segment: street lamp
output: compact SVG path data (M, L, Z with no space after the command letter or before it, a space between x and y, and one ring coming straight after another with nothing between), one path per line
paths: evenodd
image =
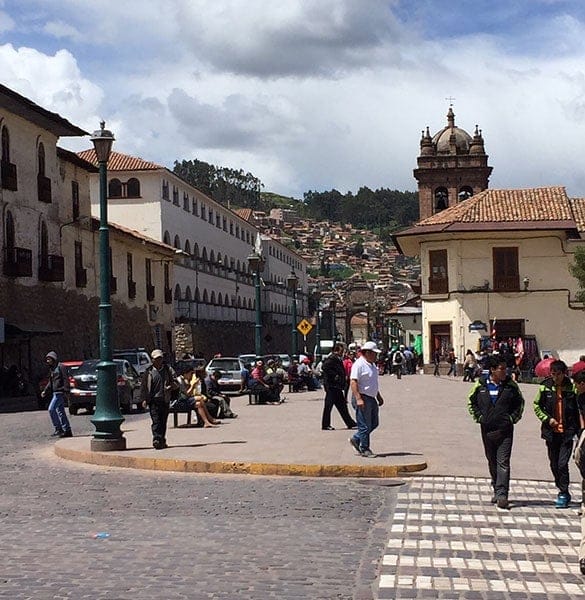
M256 356L262 356L262 324L261 301L261 290L260 273L263 271L265 263L264 259L258 251L255 251L247 257L248 263L254 274L255 288L255 302L256 306L255 325L255 350Z
M312 296L313 303L315 307L316 319L316 348L315 352L317 361L321 355L321 334L320 330L321 324L321 317L322 315L320 305L321 295L319 289L315 288L313 291Z
M99 237L100 275L99 333L100 339L100 361L97 366L98 376L95 415L91 420L96 428L90 445L92 451L112 451L126 449L126 441L119 426L124 420L121 413L118 401L116 375L116 366L112 359L112 338L110 288L109 233L107 213L107 165L114 139L113 133L105 129L105 121L100 122L101 129L94 132L91 138L99 166L100 218Z
M291 352L292 356L296 356L298 352L297 339L297 308L296 304L297 300L297 288L299 279L293 269L287 277L287 287L292 293L292 313L291 336Z
M331 339L335 341L337 340L336 321L336 300L334 299L330 301L331 319Z

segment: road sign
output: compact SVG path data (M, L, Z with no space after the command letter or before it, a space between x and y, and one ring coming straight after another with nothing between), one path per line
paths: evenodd
M303 319L298 323L297 328L297 330L302 334L305 336L311 331L313 327L312 324L305 319Z

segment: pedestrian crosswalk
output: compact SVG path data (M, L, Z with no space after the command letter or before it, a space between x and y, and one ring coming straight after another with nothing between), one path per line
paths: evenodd
M580 518L577 513L580 505L573 503L569 509L555 509L556 488L550 483L534 481L512 481L510 493L511 511L500 512L490 502L492 490L488 479L457 477L416 477L409 480L399 493L390 536L381 565L378 598L503 598L559 599L583 598L585 594L585 578L580 574L577 554L580 538ZM581 501L580 485L573 484L571 491L574 499Z

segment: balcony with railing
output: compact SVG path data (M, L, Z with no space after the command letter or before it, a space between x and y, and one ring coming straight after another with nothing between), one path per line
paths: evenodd
M41 202L48 203L52 203L51 190L51 179L38 173L37 177L38 199Z
M7 161L0 161L0 169L1 187L8 190L15 191L17 190L17 172L16 165Z
M28 277L32 276L32 251L29 249L12 246L4 249L3 271L4 275L12 277Z
M128 295L129 299L135 299L137 294L136 286L136 282L130 279L127 281L128 287Z
M76 267L75 271L75 275L76 287L82 288L87 286L87 269L78 267Z
M494 282L493 286L495 292L511 292L520 291L520 284L519 275L515 274L514 275L506 276L498 274L494 274Z
M53 255L49 254L44 256L42 254L39 258L39 268L38 277L40 281L55 282L60 282L65 280L64 257L59 255Z
M435 277L429 277L428 282L428 294L447 294L449 285L448 284L448 279L444 277L439 278Z
M155 296L155 286L153 285L147 284L146 287L146 295L147 301L151 301L154 300Z

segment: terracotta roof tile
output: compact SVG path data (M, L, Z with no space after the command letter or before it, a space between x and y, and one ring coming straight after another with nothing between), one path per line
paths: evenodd
M107 167L109 171L122 171L153 170L166 169L166 167L157 164L153 162L143 160L142 158L135 157L117 152L112 152L109 159ZM94 148L77 153L81 158L97 166L98 164Z
M573 211L573 214L576 225L579 232L585 232L585 198L572 198L570 200Z
M572 220L573 216L570 202L564 187L554 187L523 189L491 189L485 190L458 204L419 222L414 226L445 225L452 223L491 223L514 222L555 221L565 221Z
M253 210L249 208L240 208L233 211L238 215L238 216L244 220L249 222L251 219L253 212Z

